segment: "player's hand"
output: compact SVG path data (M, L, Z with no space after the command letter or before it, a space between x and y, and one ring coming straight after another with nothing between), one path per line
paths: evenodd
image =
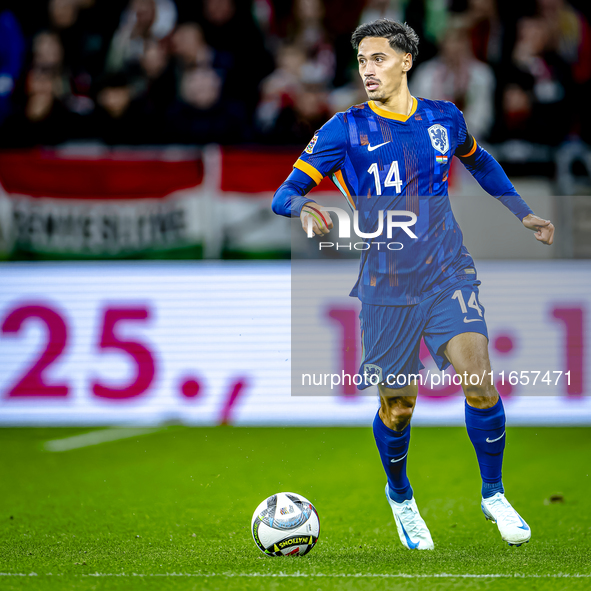
M554 226L549 220L545 220L533 214L528 214L522 221L523 225L527 228L535 232L535 236L537 240L545 244L549 245L553 244Z
M329 212L323 210L323 207L314 202L308 202L303 206L300 216L303 230L307 233L309 224L311 223L313 232L316 235L323 235L328 234L333 227L333 223L331 218Z

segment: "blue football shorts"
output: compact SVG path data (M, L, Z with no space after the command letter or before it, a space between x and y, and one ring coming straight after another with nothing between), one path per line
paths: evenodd
M363 378L359 390L381 383L387 387L395 389L408 385L409 376L424 368L419 358L420 342L422 336L432 357L441 371L451 364L443 354L446 344L456 335L468 332L482 333L488 340L488 333L484 316L484 308L478 299L480 280L462 280L414 305L406 306L382 306L362 303L360 316L361 335L363 356L359 372Z

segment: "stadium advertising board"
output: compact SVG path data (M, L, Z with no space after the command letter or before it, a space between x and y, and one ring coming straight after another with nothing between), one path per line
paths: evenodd
M319 289L292 292L292 272L289 263L97 263L3 264L0 268L0 425L82 425L183 423L197 425L369 425L376 411L376 388L369 388L360 395L355 386L333 377L320 382L313 376L330 369L330 377L355 373L360 363L358 300L346 297L356 274L356 260L335 262L332 276L313 277L314 265L307 267L313 281L329 282L342 287L339 298L326 300ZM591 424L590 350L591 270L588 262L480 262L481 302L486 308L494 382L504 398L509 421L513 424ZM439 373L425 350L420 353L425 365L415 424L463 424L461 388L449 373ZM300 367L291 343L294 330L314 336L306 341L314 353L315 365ZM292 297L309 312L301 323L292 326Z

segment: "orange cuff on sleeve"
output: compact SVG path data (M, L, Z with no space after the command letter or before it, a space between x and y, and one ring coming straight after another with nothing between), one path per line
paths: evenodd
M300 159L298 159L293 166L308 175L317 185L322 181L323 175L317 170L312 166L306 162Z

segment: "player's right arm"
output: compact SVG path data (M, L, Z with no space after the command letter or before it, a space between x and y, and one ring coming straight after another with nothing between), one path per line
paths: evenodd
M317 132L294 165L293 171L276 192L273 198L272 209L276 214L288 217L300 217L302 227L306 232L310 223L315 234L320 235L327 234L333 226L329 213L323 210L322 206L307 197L307 193L321 182L322 178L341 168L345 158L348 139L344 125L339 116L337 114Z

